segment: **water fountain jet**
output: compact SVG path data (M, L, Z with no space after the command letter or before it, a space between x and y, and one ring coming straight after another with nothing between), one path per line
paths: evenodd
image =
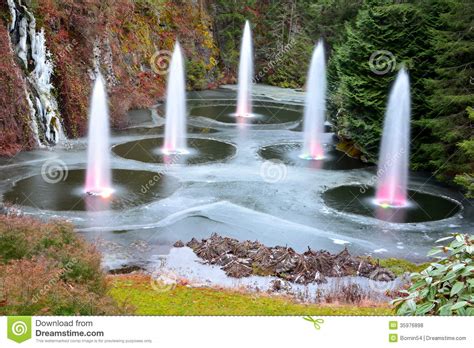
M109 116L107 96L104 79L100 73L96 77L93 89L89 114L88 135L88 157L85 187L85 192L90 196L99 196L103 198L109 198L114 191L111 184L110 152L109 148L110 144L110 135Z
M407 191L409 156L410 134L410 119L411 107L410 86L408 73L403 67L399 72L390 93L385 118L377 173L378 179L376 195L376 202L380 207L385 208L394 207L398 208L407 206Z
M304 142L300 158L311 160L320 160L324 159L324 150L322 141L322 137L324 132L324 128L326 105L326 72L324 46L321 39L317 45L313 53L308 74L307 89L305 100L305 105L303 125Z
M253 65L252 42L250 25L248 21L246 21L242 40L240 57L238 81L238 91L237 108L235 116L240 117L252 117L252 103L251 99L252 87Z
M187 125L185 87L185 78L182 51L179 42L176 43L171 61L168 79L166 97L166 113L165 136L164 145L161 150L164 155L180 155L189 154L187 147L187 140L186 129Z

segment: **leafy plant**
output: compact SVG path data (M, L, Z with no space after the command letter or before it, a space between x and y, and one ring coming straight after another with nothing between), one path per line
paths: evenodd
M187 86L189 90L204 90L207 86L206 71L206 67L204 63L200 61L187 60L186 64L187 80L188 86Z
M473 259L474 249L474 235L454 234L436 241L438 242L455 238L448 246L439 246L430 251L428 257L441 253L448 253L449 255L436 262L431 263L426 269L418 273L411 273L412 285L406 290L400 291L408 296L395 299L392 303L395 307L398 315L474 315L474 263Z

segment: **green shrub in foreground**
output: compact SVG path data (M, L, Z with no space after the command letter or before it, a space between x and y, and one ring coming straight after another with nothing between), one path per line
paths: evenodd
M418 273L411 273L412 286L406 291L401 291L408 296L396 299L392 302L395 306L398 315L474 315L474 235L453 234L452 236L440 239L437 242L453 239L449 246L439 246L429 252L428 257L441 253L445 253L449 255L436 262L431 263L426 269Z
M71 224L59 221L54 221L47 223L25 217L9 217L0 215L0 315L92 315L117 314L120 310L109 296L105 276L100 267L101 256L97 250L77 234Z

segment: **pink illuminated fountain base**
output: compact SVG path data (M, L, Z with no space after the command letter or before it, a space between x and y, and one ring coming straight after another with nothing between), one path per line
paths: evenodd
M376 196L375 203L383 208L400 208L408 206L408 202L406 194L402 189L400 183L396 182L389 182L378 186Z
M309 160L321 160L325 159L323 146L318 142L316 141L312 141L314 142L311 142L307 149L301 154L298 156L302 159Z

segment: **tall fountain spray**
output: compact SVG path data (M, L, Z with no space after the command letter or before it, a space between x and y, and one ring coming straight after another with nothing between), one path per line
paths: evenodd
M185 92L185 78L182 51L179 42L176 42L171 61L168 79L166 97L166 113L165 136L164 147L162 151L165 155L182 154L188 153L187 147L186 132L187 122Z
M376 196L376 203L383 207L402 207L407 205L407 191L409 156L410 134L410 119L411 107L410 86L408 73L403 67L399 72L390 93L385 119L378 166L378 182Z
M252 117L252 103L251 99L253 74L253 60L251 31L249 22L246 21L242 40L240 57L238 81L238 95L236 116L241 117Z
M309 69L306 90L305 105L303 126L304 128L304 142L302 152L300 157L305 159L320 160L324 158L324 152L322 138L324 132L324 128L326 105L326 71L324 47L321 39L317 45L313 53Z
M112 194L110 159L110 132L107 96L104 80L99 72L94 84L89 114L88 135L88 159L86 177L85 190L87 194L107 197Z

